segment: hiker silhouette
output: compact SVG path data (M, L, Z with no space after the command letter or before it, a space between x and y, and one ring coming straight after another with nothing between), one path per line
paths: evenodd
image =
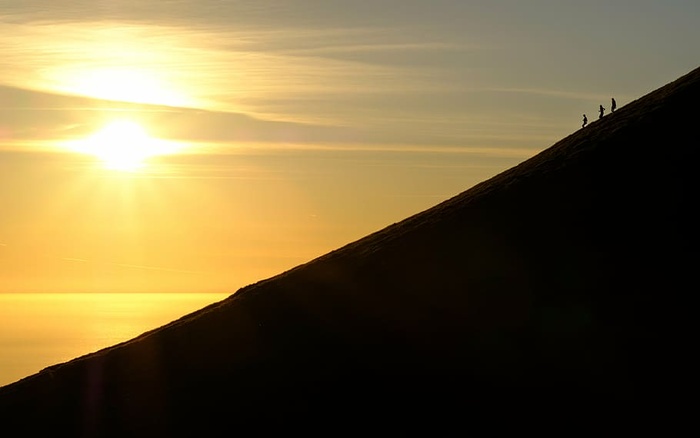
M601 104L599 107L599 119L601 119L603 117L605 109Z
M614 112L616 108L617 107L616 102L614 98L612 98L611 107L611 112Z
M583 115L583 119L582 128L586 126L588 121L587 117L584 113Z

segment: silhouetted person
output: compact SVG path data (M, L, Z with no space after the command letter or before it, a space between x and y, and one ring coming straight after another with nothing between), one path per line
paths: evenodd
M611 107L611 112L614 112L616 108L616 102L614 98L612 98Z
M603 117L605 109L601 104L599 107L599 119L601 119Z
M582 128L586 126L588 122L587 116L584 113L583 115L583 119Z

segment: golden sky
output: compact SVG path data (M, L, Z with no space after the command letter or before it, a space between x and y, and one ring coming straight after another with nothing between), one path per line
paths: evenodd
M263 2L198 0L160 1L72 1L4 0L0 6L0 220L0 292L224 292L272 276L429 207L537 153L580 127L583 112L593 119L599 104L607 105L614 95L619 107L697 67L700 3L683 1L504 1L394 0L366 2L296 0Z

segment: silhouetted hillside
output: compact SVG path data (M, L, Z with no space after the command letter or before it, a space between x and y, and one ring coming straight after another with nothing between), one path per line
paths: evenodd
M691 295L695 294L697 253L695 202L698 196L695 174L699 146L697 132L700 73L700 68L570 135L529 160L434 207L283 274L241 289L233 296L129 342L51 368L0 389L0 425L28 436L210 436L221 430L225 436L275 431L332 436L355 432L370 435L484 436L519 430L564 436L581 434L625 436L678 426L691 407L684 408L692 367Z

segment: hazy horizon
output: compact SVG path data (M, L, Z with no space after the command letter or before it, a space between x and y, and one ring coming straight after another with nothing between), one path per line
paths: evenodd
M225 298L226 294L192 293L173 294L163 293L158 294L126 293L115 294L73 293L33 293L15 294L1 293L0 298L0 387L9 384L29 375L36 373L49 366L69 361L76 358L126 341L155 328L159 327L208 305Z

